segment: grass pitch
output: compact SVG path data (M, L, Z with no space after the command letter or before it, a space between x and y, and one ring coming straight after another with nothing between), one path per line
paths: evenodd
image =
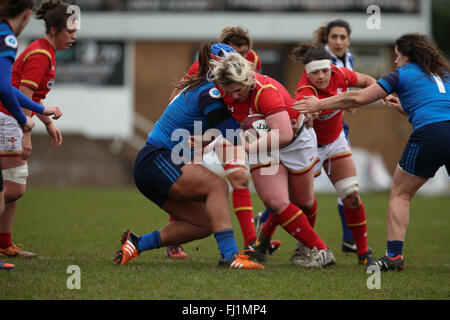
M293 300L316 299L441 299L448 300L450 296L450 251L447 246L450 241L449 225L450 197L415 197L411 204L411 218L404 250L406 266L403 272L381 273L381 289L367 289L367 280L370 275L366 273L364 267L358 265L356 255L342 253L340 249L341 231L340 221L336 211L336 195L318 195L319 212L315 228L336 256L337 265L319 270L306 270L290 264L289 260L297 242L279 227L274 237L283 241L282 249L268 258L264 271L226 270L216 267L219 255L215 239L211 237L184 245L184 249L190 256L189 260L175 261L165 258L163 249L143 253L140 257L126 266L113 265L112 260L115 251L119 249L121 233L128 228L139 234L148 233L168 223L168 216L134 189L72 189L30 188L19 204L13 237L13 242L24 244L26 250L38 252L39 258L29 260L19 259L3 259L16 264L17 268L9 272L0 272L0 300L31 299L93 299L210 300ZM369 243L378 259L383 255L386 247L385 214L388 201L388 194L363 194L362 198L367 211ZM80 289L68 289L67 282L72 273L66 273L71 264L80 267ZM242 249L243 240L237 220L233 213L233 225L238 244ZM255 213L263 209L261 201L253 197Z

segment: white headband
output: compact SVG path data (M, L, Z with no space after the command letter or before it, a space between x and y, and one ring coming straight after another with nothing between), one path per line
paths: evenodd
M331 67L331 60L327 59L323 59L325 60L318 60L312 61L305 65L305 69L307 74L308 74L315 71L323 69L330 69Z

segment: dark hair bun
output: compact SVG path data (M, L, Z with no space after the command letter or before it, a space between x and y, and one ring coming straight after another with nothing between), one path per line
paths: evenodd
M38 9L36 10L35 15L36 19L40 20L45 19L45 17L49 11L51 11L57 8L60 3L60 1L47 0L47 1L42 2Z

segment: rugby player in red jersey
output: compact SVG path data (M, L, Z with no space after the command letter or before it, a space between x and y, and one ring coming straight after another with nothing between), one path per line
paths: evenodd
M32 42L17 59L13 67L11 84L36 103L41 104L54 84L56 68L56 51L68 49L76 39L76 28L68 29L67 19L71 15L66 12L69 4L58 1L43 1L36 12L36 18L45 22L46 33L44 37ZM11 123L10 132L3 133L10 138L6 141L8 145L1 154L2 160L2 173L4 177L5 193L5 210L0 219L0 256L15 257L36 257L35 253L23 251L14 244L11 236L16 208L18 200L22 197L26 189L26 181L28 174L27 160L31 152L31 132L20 132L14 124L9 112L4 106L0 104L0 115L5 122ZM36 114L45 125L47 131L52 138L52 142L57 148L62 142L62 135L49 116ZM32 116L32 111L24 110L25 114ZM9 143L14 139L16 143Z
M233 52L220 61L214 60L208 77L209 81L215 81L224 96L224 101L234 118L240 123L251 114L263 114L270 130L267 134L250 143L245 143L244 147L251 157L256 158L255 163L250 163L251 174L257 193L266 207L272 213L266 223L258 237L256 245L256 258L260 261L265 260L266 248L275 230L272 226L280 225L292 236L306 245L311 251L310 258L305 267L324 267L335 263L335 259L332 253L310 225L307 215L316 215L317 205L314 193L314 174L313 167L318 161L316 137L313 129L300 125L295 135L292 129L291 121L296 120L302 124L305 117L292 109L293 99L287 91L280 83L273 79L255 72L251 64L240 55ZM269 158L263 160L258 150L267 150L270 154ZM278 152L278 156L275 160L272 156Z
M358 262L364 265L371 264L374 259L367 245L367 231L365 210L359 194L359 187L356 170L349 144L345 136L343 125L343 110L326 110L317 115L313 122L313 127L317 136L319 157L320 161L314 166L315 176L319 176L323 167L344 205L345 220L352 233L357 248ZM347 91L351 87L366 88L377 81L373 78L364 74L354 72L344 67L337 67L331 63L331 55L322 44L316 45L308 43L303 43L294 49L292 56L294 60L300 60L305 66L305 70L301 77L297 86L295 97L297 101L302 100L309 96L316 96L319 100ZM308 251L300 242L292 259L294 264L302 264ZM315 217L310 219L310 223L314 227Z

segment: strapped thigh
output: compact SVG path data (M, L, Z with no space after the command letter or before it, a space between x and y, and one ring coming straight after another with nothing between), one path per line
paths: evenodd
M17 167L7 169L3 169L2 172L3 180L7 180L18 184L26 185L28 174L28 166L29 165L25 164L24 165Z
M354 177L350 177L342 179L336 182L334 186L338 194L339 198L343 199L347 197L349 195L354 192L359 192L359 185L357 176L352 176Z

